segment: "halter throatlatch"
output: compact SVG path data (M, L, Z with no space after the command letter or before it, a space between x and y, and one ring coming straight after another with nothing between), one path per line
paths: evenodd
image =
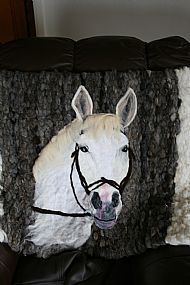
M128 148L129 158L129 166L127 174L119 184L115 181L113 180L107 179L104 177L92 183L88 184L80 169L79 161L78 156L79 158L79 148L78 144L76 144L75 149L71 156L73 159L71 166L70 178L71 186L73 193L74 196L77 203L83 211L83 213L66 213L59 211L44 209L37 207L33 206L32 209L36 212L44 214L52 214L62 216L78 217L93 216L90 212L83 207L79 201L77 196L76 193L72 177L73 176L74 164L76 167L77 172L81 183L81 185L84 189L87 195L90 195L91 192L105 184L109 184L111 186L115 188L122 194L123 191L130 177L132 170L132 160L134 159L134 155L131 149L132 148Z

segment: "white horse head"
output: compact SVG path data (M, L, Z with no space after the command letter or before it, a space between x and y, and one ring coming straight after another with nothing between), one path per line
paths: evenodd
M89 237L91 225L95 221L96 225L104 230L114 226L122 207L121 193L120 192L122 183L126 178L129 168L129 143L128 139L124 133L124 129L129 126L134 119L137 111L137 101L136 96L133 90L129 88L126 93L119 101L117 105L115 114L93 114L93 105L92 100L87 90L81 85L77 91L72 101L72 106L76 114L76 119L62 129L47 145L40 154L33 167L33 172L36 183L35 192L35 207L48 209L53 212L57 211L68 214L66 218L50 215L44 215L38 214L35 224L29 227L35 244L44 244L48 235L52 236L45 243L50 243L55 237L54 231L59 236L54 243L60 243L64 235L68 245L72 238L72 245L79 246ZM87 209L90 213L91 217L79 218L78 213L81 213L81 208L84 215ZM86 235L82 242L77 243L79 235L86 232ZM47 234L47 223L51 226ZM66 235L65 227L68 230Z
M121 210L122 206L120 188L114 187L114 183L109 183L109 181L114 181L119 185L127 175L129 167L129 144L128 139L123 132L125 128L129 126L134 119L137 111L137 101L136 96L133 90L129 88L124 96L121 98L116 107L116 114L105 114L93 115L93 105L92 100L87 90L82 86L80 86L72 101L72 106L75 111L78 120L81 121L81 128L79 136L76 139L76 143L79 147L79 159L81 172L85 178L88 185L93 185L89 190L89 194L90 210L94 217L94 220L97 226L104 229L113 227ZM99 181L98 187L94 182Z

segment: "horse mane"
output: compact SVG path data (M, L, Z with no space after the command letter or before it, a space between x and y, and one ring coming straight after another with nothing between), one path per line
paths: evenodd
M82 131L85 132L88 130L88 135L95 139L100 136L105 132L107 136L118 135L121 129L121 124L118 116L114 114L94 114L89 116L88 116L82 121L76 119L67 125L54 136L50 141L42 150L39 155L39 156L35 162L33 169L33 173L36 180L38 180L39 175L48 168L48 169L59 165L63 165L64 161L66 158L66 152L68 156L68 150L70 154L75 150L70 148L73 147L73 144Z

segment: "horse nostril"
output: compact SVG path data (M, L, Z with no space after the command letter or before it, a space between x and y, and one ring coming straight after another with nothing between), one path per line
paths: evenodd
M102 202L98 193L96 192L94 192L91 199L92 205L93 205L95 209L101 209L102 207Z
M113 207L117 207L119 203L119 194L116 192L114 192L112 196L112 205Z

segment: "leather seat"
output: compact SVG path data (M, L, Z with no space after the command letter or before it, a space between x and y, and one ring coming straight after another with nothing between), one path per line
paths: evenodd
M85 254L78 251L70 251L72 252L67 252L45 259L38 258L32 257L21 257L18 263L17 270L15 275L13 285L24 284L33 284L37 285L44 284L53 284L57 285L61 284L72 285L76 284L87 285L95 285L100 284L104 285L127 284L132 284L132 277L130 273L130 259L114 260L110 261L103 259L90 257Z

